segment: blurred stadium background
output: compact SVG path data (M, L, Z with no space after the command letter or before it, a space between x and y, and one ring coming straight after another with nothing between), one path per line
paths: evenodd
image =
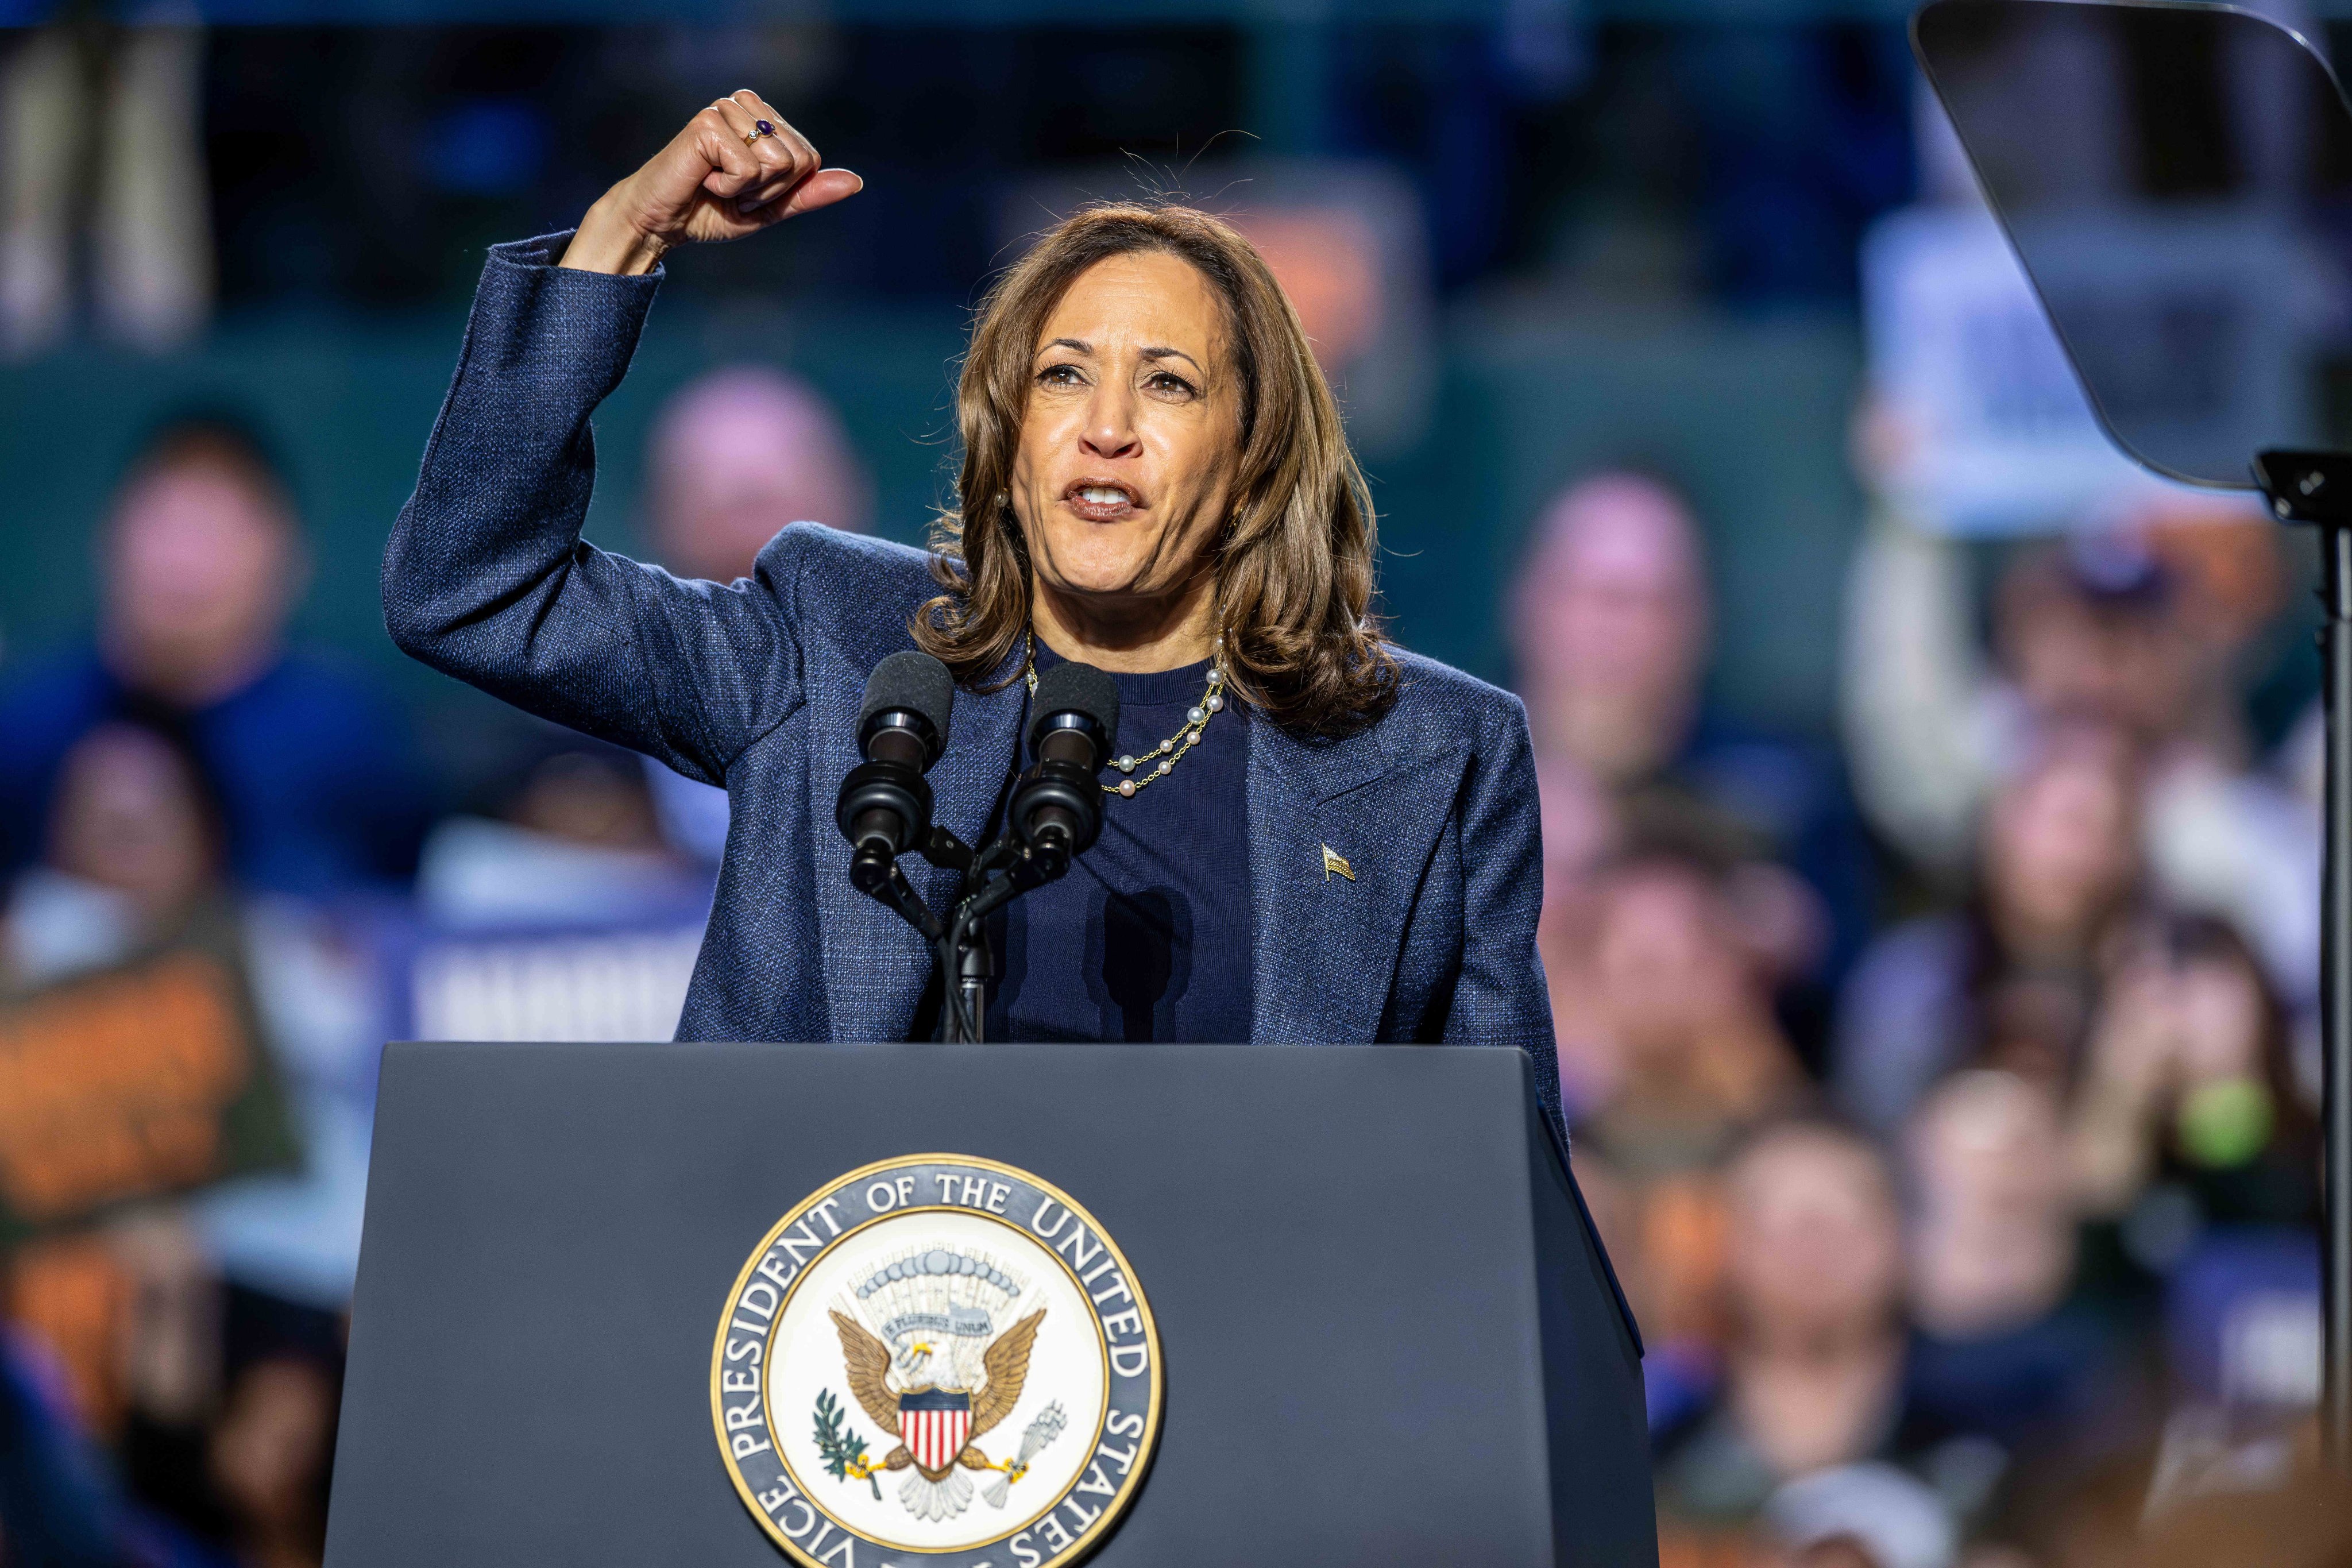
M2264 1518L2299 1519L2318 1342L2313 1159L2317 852L2308 541L2136 473L2103 444L1882 0L1321 0L814 4L376 0L123 6L0 0L0 1279L9 1317L0 1423L0 1563L316 1563L376 1047L387 1037L626 1038L667 1034L695 949L723 805L401 659L381 629L377 563L446 384L486 245L562 229L709 99L755 85L867 186L854 202L739 247L677 257L633 373L600 415L592 541L698 575L742 571L751 539L800 516L916 543L951 488L953 361L983 282L1053 216L1087 199L1162 195L1226 211L1267 251L1340 385L1381 513L1385 606L1400 640L1526 696L1545 763L1546 939L1582 1176L1644 1323L1668 1563L2084 1564L2122 1562L2273 1493ZM2326 269L2289 303L2251 269L2206 281L2296 344L2295 405L2313 430L2352 440L2342 289ZM178 1029L230 1065L164 1111L130 1093ZM2167 100L2141 61L2081 66L2158 120ZM250 602L237 625L190 629L187 584ZM97 1130L129 1140L114 1163L65 1156ZM2352 23L2294 17L2324 48Z

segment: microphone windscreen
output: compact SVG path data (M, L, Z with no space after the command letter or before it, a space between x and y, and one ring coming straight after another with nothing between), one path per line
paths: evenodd
M1066 660L1041 672L1031 704L1033 731L1038 721L1056 713L1076 712L1088 715L1100 728L1106 745L1116 747L1120 701L1116 681L1103 670L1085 663Z
M867 723L882 711L899 710L919 713L929 722L942 746L948 738L954 692L953 678L940 660L921 651L909 649L890 655L877 666L868 679L859 717L858 733L864 736Z

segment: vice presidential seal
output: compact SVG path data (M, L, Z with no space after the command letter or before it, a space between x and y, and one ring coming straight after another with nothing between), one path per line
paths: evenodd
M738 1493L769 1536L795 1562L814 1568L1044 1568L1075 1563L1108 1533L1139 1487L1159 1434L1163 1385L1156 1325L1126 1259L1089 1213L1055 1187L1009 1165L953 1154L920 1154L871 1165L838 1177L789 1211L750 1257L729 1295L713 1353L710 1400L719 1447Z

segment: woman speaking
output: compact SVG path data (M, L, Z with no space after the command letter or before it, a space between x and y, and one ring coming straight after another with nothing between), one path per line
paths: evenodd
M931 774L938 820L973 843L998 825L1037 672L1066 659L1110 672L1121 700L1101 838L1068 873L1005 910L987 1034L1003 1039L1292 1042L1443 1041L1518 1046L1535 1057L1538 1090L1557 1112L1551 1022L1534 938L1542 885L1535 781L1523 709L1513 697L1386 643L1372 619L1374 517L1331 395L1294 312L1260 256L1225 223L1185 206L1097 206L1054 227L987 294L961 372L959 493L927 552L796 522L769 542L746 581L688 582L581 542L593 467L589 416L623 376L673 247L737 238L850 197L862 188L751 91L703 109L664 150L593 205L575 233L495 247L479 288L457 371L383 563L386 625L407 653L540 715L648 753L730 794L732 823L714 909L678 1031L683 1039L874 1040L928 1037L940 1005L925 941L849 882L849 848L831 823L835 787L856 761L859 696L875 664L911 645L943 660L962 689L946 752ZM923 869L918 888L948 889L950 874Z

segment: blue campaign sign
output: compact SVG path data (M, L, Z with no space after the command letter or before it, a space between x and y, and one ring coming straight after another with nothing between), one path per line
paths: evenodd
M1872 386L1883 410L1906 432L1900 457L1882 479L1908 517L1934 531L1972 536L2044 531L2119 495L2160 488L2106 440L2025 275L1990 213L1976 204L1955 204L1899 211L1875 225L1863 247L1863 275Z
M711 868L666 852L584 845L491 820L457 816L437 826L425 849L413 907L382 936L386 1018L391 1038L462 1041L664 1041L674 1037L715 890Z
M707 905L651 911L634 921L559 925L457 927L421 924L403 933L387 955L388 1019L393 1038L478 1041L662 1041L674 1037L706 923Z

